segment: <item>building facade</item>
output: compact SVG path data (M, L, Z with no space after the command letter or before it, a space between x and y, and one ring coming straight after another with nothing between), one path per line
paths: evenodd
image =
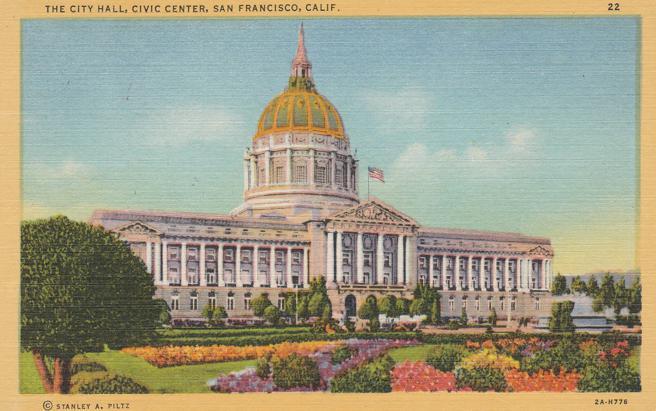
M280 309L285 302L281 294L307 287L312 278L325 277L335 319L353 316L369 294L379 297L390 294L409 298L419 282L440 289L442 316L460 317L463 307L470 318L486 318L494 309L501 318L539 317L549 314L553 251L549 239L509 233L422 227L409 216L376 198L361 201L358 195L358 162L351 150L349 139L338 111L328 99L318 93L312 77L312 66L306 54L302 25L287 87L266 106L260 118L251 146L244 154L244 202L228 215L170 212L95 210L91 222L119 234L143 260L157 287L156 296L168 302L174 319L202 319L201 312L206 305L223 306L231 318L252 319L250 300L265 292Z

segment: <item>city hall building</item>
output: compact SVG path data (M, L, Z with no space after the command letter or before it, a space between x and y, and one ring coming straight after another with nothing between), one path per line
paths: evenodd
M463 307L471 319L487 317L493 309L503 318L535 317L549 315L553 252L549 239L513 233L423 227L411 217L378 199L361 200L358 194L358 164L340 115L334 105L317 91L312 75L312 66L306 55L302 26L287 88L265 107L243 160L243 203L229 214L103 210L94 211L91 222L119 234L143 260L157 287L156 296L168 302L174 319L200 319L204 305L223 306L231 318L252 319L250 300L266 291L273 304L284 305L281 294L308 287L312 278L325 277L335 319L353 316L368 295L412 298L412 292L420 282L440 289L442 316L459 318Z

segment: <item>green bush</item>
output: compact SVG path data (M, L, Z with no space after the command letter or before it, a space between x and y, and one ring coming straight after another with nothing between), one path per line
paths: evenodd
M521 369L532 374L540 370L550 370L557 374L563 371L581 371L586 365L586 358L581 351L573 338L565 337L552 348L548 350L541 350L536 352L531 356L523 358L521 364Z
M119 375L108 375L103 378L94 380L82 385L78 388L77 392L83 394L137 394L148 393L147 388L139 384L127 377Z
M619 364L616 368L607 363L596 362L598 363L586 366L576 388L580 391L597 392L636 392L641 391L640 375L632 369L627 363Z
M314 360L308 357L298 355L293 353L285 358L275 357L272 360L273 381L277 387L284 389L303 387L312 388L318 388L321 382L319 371L317 364Z
M449 344L439 345L434 348L428 353L426 362L430 365L439 370L445 372L453 371L456 366L469 352L461 345Z
M75 394L79 393L80 386L81 387L94 382L94 381L103 379L109 376L109 373L106 371L79 371L71 376L70 389L70 394Z
M263 379L267 379L271 374L271 367L270 363L271 359L271 356L267 356L258 358L256 365L256 372L257 376Z
M107 371L106 367L101 364L92 361L82 355L74 357L71 365L70 374L74 375L80 372L88 372Z
M391 392L391 371L394 366L394 360L386 354L379 358L361 365L335 377L330 384L330 389L332 393L343 392Z
M478 367L470 369L458 368L455 373L458 388L470 387L473 391L490 391L490 390L499 392L507 390L507 383L503 371L497 368L487 367Z
M331 357L332 364L339 364L350 358L353 354L357 352L357 350L353 348L346 346L342 346L334 350Z
M450 320L447 324L447 328L450 330L456 330L460 328L461 326L461 325L458 321L452 320Z

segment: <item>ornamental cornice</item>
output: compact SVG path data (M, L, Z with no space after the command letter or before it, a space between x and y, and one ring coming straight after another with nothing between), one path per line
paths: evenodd
M311 241L299 240L287 240L283 239L279 240L265 239L233 238L229 237L206 237L178 235L164 235L161 239L162 242L175 243L175 242L198 243L203 243L207 245L230 244L240 244L252 246L281 246L304 247L308 247L311 245Z

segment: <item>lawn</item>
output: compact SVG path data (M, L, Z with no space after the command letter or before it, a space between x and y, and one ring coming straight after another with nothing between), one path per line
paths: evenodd
M631 353L630 357L628 359L628 363L636 372L640 373L640 360L641 346L636 346Z
M394 349L390 350L389 354L396 363L406 361L414 361L425 360L429 351L437 344L423 344L421 345L413 346Z
M256 364L256 360L248 360L183 366L160 368L154 367L142 359L117 351L111 350L100 353L86 353L88 358L104 365L111 372L129 377L148 388L151 393L192 393L209 392L207 381L219 375L242 369ZM20 387L21 393L40 393L44 392L30 353L21 352Z

